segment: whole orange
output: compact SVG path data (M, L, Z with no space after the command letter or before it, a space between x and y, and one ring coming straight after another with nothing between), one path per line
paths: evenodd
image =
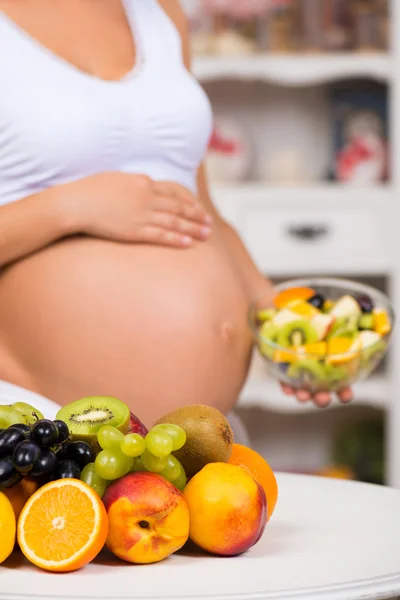
M224 463L209 463L191 479L183 491L189 509L190 521L190 529L189 534L192 541L202 549L217 555L228 556L233 556L244 552L256 544L263 534L266 524L266 499L262 486L245 470L237 466Z
M235 465L247 469L251 474L260 484L263 488L267 499L267 521L271 518L276 506L278 497L278 485L274 473L272 469L262 456L250 448L239 444L233 444L232 452L229 464Z

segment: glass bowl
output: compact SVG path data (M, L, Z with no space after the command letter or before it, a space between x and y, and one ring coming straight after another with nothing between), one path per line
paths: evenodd
M395 321L394 311L387 296L377 289L353 281L331 278L308 278L288 281L275 287L275 299L280 305L278 311L267 306L264 310L252 305L249 312L249 320L256 346L273 378L296 389L305 389L313 393L324 391L336 392L368 377L382 361L388 350ZM325 316L318 319L318 339L315 339L315 326L317 321L311 321L313 329L307 332L308 326L304 324L304 320L310 320L309 305L313 309L308 299L294 299L285 304L291 293L285 294L285 302L280 304L281 293L296 288L310 288L327 301L317 312ZM360 330L366 323L365 312L355 313L347 317L331 314L331 311L341 313L334 303L347 296L354 298L367 297L373 302L374 312L368 321L369 333ZM287 327L285 333L281 333L286 324L282 325L280 320L284 320L283 310L305 311L307 318L301 313L298 317L303 323L296 332L296 323ZM378 311L384 311L390 324L390 331L385 331L389 328L378 326ZM301 338L294 342L295 336L294 332ZM292 337L288 339L287 329ZM295 317L286 314L290 319ZM295 307L295 303L303 305ZM320 328L321 323L326 330ZM380 333L378 337L375 328Z

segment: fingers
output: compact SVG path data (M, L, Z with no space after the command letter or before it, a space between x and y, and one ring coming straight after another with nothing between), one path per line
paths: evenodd
M178 199L181 202L192 205L198 203L196 197L188 190L181 185L170 182L153 182L153 189L154 193L159 195Z
M154 245L154 244L159 245L167 246L175 248L188 248L192 246L193 242L193 238L187 235L167 230L157 226L148 226L143 229L140 237L137 241Z
M313 396L308 390L302 389L298 390L286 384L281 383L282 392L286 395L295 396L300 403L304 404L312 400L318 408L327 408L332 402L332 396L326 392L319 392ZM346 388L337 394L339 401L344 404L350 403L353 399L353 393L350 388Z
M352 401L354 397L352 390L349 388L345 388L345 389L339 392L338 395L339 400L344 404L346 404Z
M161 228L181 235L185 235L198 240L207 240L211 234L211 228L207 225L183 218L166 213L156 212L152 216L152 223Z
M192 204L182 203L179 199L166 197L167 196L159 196L155 198L154 207L155 211L169 214L185 219L210 226L212 222L212 218L208 215L201 205L197 204Z

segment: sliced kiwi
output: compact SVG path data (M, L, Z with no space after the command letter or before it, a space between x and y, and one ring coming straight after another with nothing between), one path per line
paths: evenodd
M299 319L286 324L281 328L277 337L277 344L282 347L287 348L301 346L314 343L318 341L318 333L308 319Z
M101 427L106 425L114 427L124 433L128 433L130 418L130 409L121 401L112 397L89 397L74 402L60 409L57 414L56 419L63 421L67 424L73 439L85 441L91 444L94 448L98 449L97 440L97 433Z
M317 360L313 359L304 359L292 364L288 369L287 375L291 380L297 381L303 384L318 384L326 382L326 375L325 366Z
M12 408L16 410L23 415L27 423L28 424L32 425L38 420L44 419L43 414L34 407L26 403L22 402L17 402L12 405Z
M17 410L10 406L0 406L0 429L6 429L11 426L17 424L27 424L25 417Z
M355 338L357 334L357 328L354 320L347 317L338 317L336 320L327 337L328 340L339 337L343 338L343 337L351 339Z
M268 358L272 358L274 354L276 348L268 342L276 343L277 338L280 328L272 323L270 322L265 322L259 331L260 338L259 347L261 354Z
M269 309L265 309L257 311L257 320L262 323L267 321L271 321L273 318L277 313L277 309L271 308Z

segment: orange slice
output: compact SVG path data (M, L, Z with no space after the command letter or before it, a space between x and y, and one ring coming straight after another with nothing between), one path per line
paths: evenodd
M353 340L346 338L332 338L328 343L328 353L327 362L332 365L337 364L344 364L350 362L359 356L362 349L362 345L360 339Z
M292 363L296 362L299 358L298 353L298 348L294 349L294 348L291 350L275 350L273 354L273 361L277 363Z
M62 479L50 483L37 490L28 501L22 511L18 524L18 542L22 552L29 561L44 570L58 572L67 572L77 570L92 561L103 548L108 534L108 517L104 506L100 498L95 491L83 482L75 479Z
M312 318L321 313L318 309L309 303L302 300L297 300L290 302L286 307L293 312L305 318Z
M389 317L385 310L376 309L373 314L375 318L374 323L374 330L378 333L383 336L387 334L391 331L391 325Z
M306 301L311 298L315 295L315 291L310 288L304 287L299 287L297 288L291 288L278 293L274 299L274 303L276 308L280 309L284 308L291 302L295 300L301 300Z

